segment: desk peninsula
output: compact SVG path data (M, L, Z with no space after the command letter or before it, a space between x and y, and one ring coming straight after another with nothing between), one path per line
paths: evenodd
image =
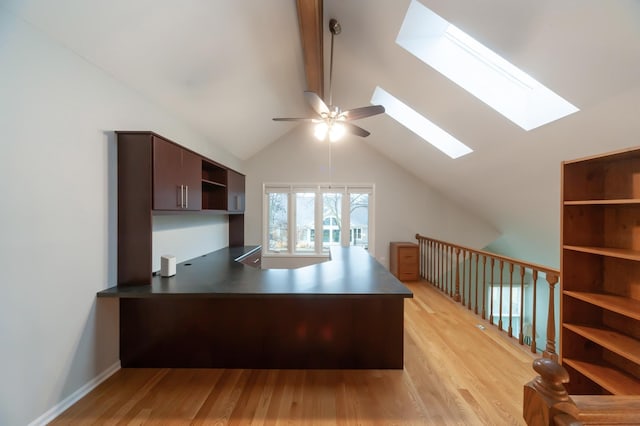
M122 367L290 368L331 368L354 369L403 368L403 317L404 299L414 297L410 291L361 247L332 247L330 261L295 269L260 269L247 266L236 260L254 253L259 247L244 246L225 248L179 264L174 277L154 276L150 285L112 287L98 293L98 297L119 297L120 309L120 355Z

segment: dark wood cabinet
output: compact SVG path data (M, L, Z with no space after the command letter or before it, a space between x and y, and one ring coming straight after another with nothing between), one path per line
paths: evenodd
M153 144L153 210L201 210L202 206L201 171L201 157L181 147L156 136L152 136Z
M118 131L117 135L118 147L118 286L150 284L152 275L152 216L163 214L229 214L229 246L244 246L244 176L152 132L134 131ZM228 178L231 184L231 193L227 184Z
M227 211L237 213L244 212L245 196L245 176L229 169L227 172Z
M418 255L418 245L414 243L404 242L390 242L390 272L394 275L401 281L417 281L419 278Z

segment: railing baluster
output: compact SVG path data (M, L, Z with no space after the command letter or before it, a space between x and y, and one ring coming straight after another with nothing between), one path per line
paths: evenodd
M475 280L475 302L474 311L477 316L478 313L478 279L479 255L480 254L476 253L476 259Z
M558 357L555 346L555 305L554 298L555 294L554 289L555 285L558 281L558 275L547 273L546 278L549 285L549 302L548 311L547 334L547 344L543 356L557 361Z
M444 256L444 244L440 244L440 259L438 259L438 287L441 291L442 289L442 264Z
M420 239L421 245L421 278L423 279L427 279L427 262L426 264L427 259L426 256L422 255L422 253L427 253L427 241L421 240Z
M459 261L460 249L456 247L456 273L455 292L453 297L454 301L459 302L460 300L460 270L459 272L460 265Z
M437 254L437 270L435 279L437 284L437 287L440 288L440 275L441 267L440 269L441 257L441 248L442 244L438 243Z
M442 291L446 294L448 293L449 282L450 282L452 274L451 273L450 267L451 259L451 252L452 248L450 245L446 245L445 248L446 257L445 258L445 280Z
M422 255L424 252L423 242L422 240L418 240L419 252L418 256L419 256L418 262L419 264L419 277L422 278L423 278L423 265Z
M434 274L433 269L435 261L434 258L434 247L435 243L431 240L430 245L429 260L430 258L429 265L429 282L433 284L434 282Z
M473 252L469 251L469 267L468 282L467 303L467 309L471 309L472 286L472 272Z
M510 263L509 266L510 275L509 282L509 318L508 335L509 337L513 337L512 330L512 325L513 317L512 319L513 297L513 275L514 267L513 263Z
M533 283L533 312L532 316L531 347L531 353L537 353L536 344L536 328L537 306L537 287L538 271L535 269L533 269L532 277Z
M440 256L438 259L438 287L441 291L442 289L442 260L444 257L444 244L440 244L440 250L439 252Z
M453 246L450 246L450 268L449 266L450 271L451 271L449 284L447 290L447 294L451 297L453 294L453 289L455 277L454 276L454 258L453 253L454 255L454 250Z
M462 277L461 298L461 304L464 306L466 302L465 296L466 290L466 284L465 280L466 274L466 250L463 250L462 253L463 254L462 259Z
M483 257L483 279L482 302L482 320L486 319L486 275L487 257L485 254Z
M492 325L493 323L493 287L494 289L496 283L495 282L493 276L493 272L494 274L496 260L492 257L491 260L491 305L490 309L491 313L489 315L489 321Z
M504 261L500 260L499 266L500 278L499 299L499 320L498 325L499 329L503 330L502 311L503 289L503 271Z
M524 282L525 268L521 264L520 269L520 278L521 282L520 291L520 314L519 337L519 342L522 346L524 344L523 335L524 311Z

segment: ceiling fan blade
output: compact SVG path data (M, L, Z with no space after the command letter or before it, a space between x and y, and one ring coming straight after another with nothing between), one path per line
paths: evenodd
M309 91L305 91L304 94L305 98L310 106L312 107L315 112L322 116L324 114L329 114L330 110L323 100L314 92Z
M364 137L370 136L370 132L358 126L351 123L345 122L341 122L342 125L344 125L346 131L347 131L357 136Z
M356 120L364 118L383 113L385 112L384 106L380 105L373 105L371 106L361 107L342 112L341 115L347 120Z
M271 120L276 121L289 121L308 122L316 122L317 120L318 119L310 118L288 118L284 117L286 118L274 118Z

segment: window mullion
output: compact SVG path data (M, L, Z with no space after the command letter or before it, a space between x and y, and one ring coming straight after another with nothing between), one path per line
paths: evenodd
M291 191L287 194L288 202L288 253L293 255L295 244L295 234L296 230L295 221L295 193Z
M315 235L315 254L322 254L323 225L322 221L323 219L323 201L322 192L319 188L316 190L315 203L314 219Z

